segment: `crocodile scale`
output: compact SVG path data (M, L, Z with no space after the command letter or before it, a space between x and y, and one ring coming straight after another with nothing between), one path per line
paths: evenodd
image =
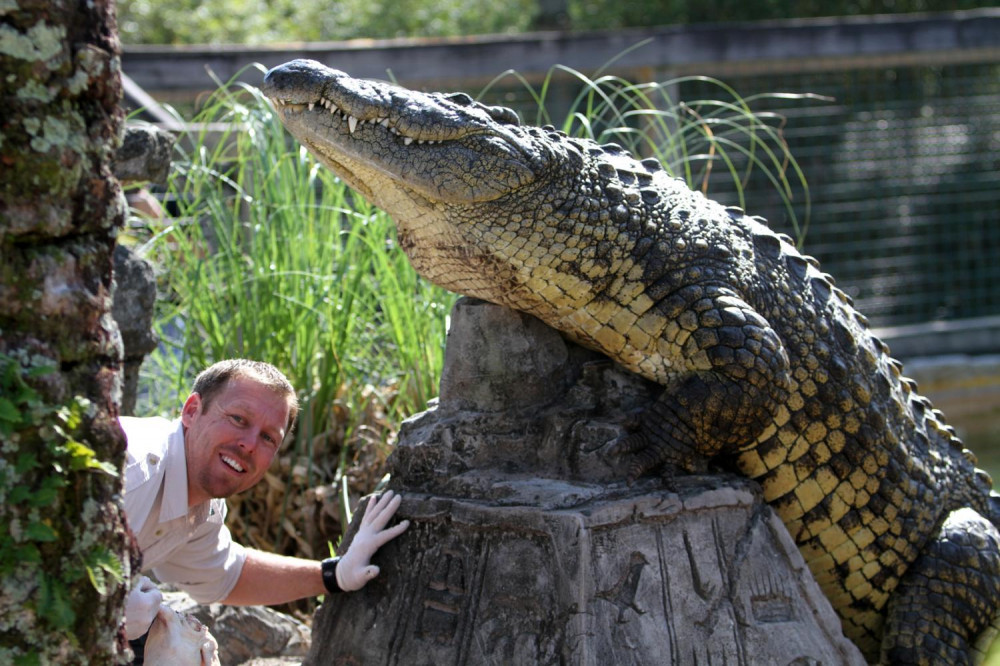
M704 471L710 459L758 481L842 621L844 632L873 664L976 664L997 631L1000 602L1000 499L974 458L875 336L847 296L811 257L800 255L788 237L771 231L764 220L709 200L663 170L657 160L637 160L620 147L567 136L551 128L521 126L513 110L482 105L465 94L428 94L352 77L312 61L296 60L269 71L262 86L288 131L347 183L394 218L400 243L418 274L447 289L530 313L566 335L664 387L661 397L641 415L636 431L611 446L630 461L630 476Z

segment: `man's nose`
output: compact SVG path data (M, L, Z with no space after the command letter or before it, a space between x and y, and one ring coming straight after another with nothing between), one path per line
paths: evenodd
M242 437L240 437L239 442L240 447L251 452L257 448L260 436L259 431L252 429L249 431L244 433Z

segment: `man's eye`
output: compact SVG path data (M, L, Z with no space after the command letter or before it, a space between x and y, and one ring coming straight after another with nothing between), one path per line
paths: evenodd
M231 414L230 417L233 421L239 424L241 424L245 423L245 420L241 415Z

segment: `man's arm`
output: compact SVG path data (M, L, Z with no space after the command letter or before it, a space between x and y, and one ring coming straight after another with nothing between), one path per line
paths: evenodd
M233 589L222 603L232 605L277 605L304 598L326 594L319 561L277 555L247 548L246 557L242 571Z
M274 605L328 593L323 581L321 562L266 553L258 550L248 549L242 571L233 589L222 603L232 605ZM406 520L386 530L386 525L400 506L401 497L388 490L376 500L369 501L358 529L346 554L340 559L336 569L337 586L344 591L358 590L379 573L378 567L371 564L371 556L383 545L406 530L410 522Z

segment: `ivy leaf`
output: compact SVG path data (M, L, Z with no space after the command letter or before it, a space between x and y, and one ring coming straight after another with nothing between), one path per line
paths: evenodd
M50 365L40 365L28 367L24 372L25 376L33 378L42 376L56 372L56 366L52 364Z
M58 534L48 523L37 521L29 524L25 530L25 535L31 540L39 542L49 542L54 541L58 538Z
M118 476L118 472L115 466L107 462L101 461L96 457L95 451L81 442L72 439L66 442L65 449L70 456L69 467L71 470L78 471L88 469L92 469L104 472L112 476Z
M41 655L37 652L33 652L29 654L16 657L14 661L14 666L41 666Z
M85 565L89 579L97 592L102 595L108 595L108 582L121 583L124 579L124 571L121 561L116 555L106 548L95 548L88 556L85 561Z
M0 419L15 424L20 423L21 419L21 413L13 403L6 398L0 397Z
M42 574L39 592L39 615L43 616L56 628L63 631L70 629L75 621L75 614L67 597L65 587L61 581L54 577Z
M23 452L18 456L15 467L16 474L20 477L30 470L36 468L38 465L38 456L33 452L27 451L29 452Z
M36 508L44 507L52 505L58 497L58 493L56 489L49 487L44 487L37 492L33 494L28 502L29 506Z
M29 506L38 508L52 505L58 498L58 490L65 486L67 482L62 476L54 475L50 475L42 480L40 486L31 496L28 500Z
M31 563L36 564L41 562L41 554L38 548L34 545L29 543L19 547L15 551L16 558L21 563Z
M6 500L12 505L20 504L32 495L29 486L21 484L14 487L8 495Z

